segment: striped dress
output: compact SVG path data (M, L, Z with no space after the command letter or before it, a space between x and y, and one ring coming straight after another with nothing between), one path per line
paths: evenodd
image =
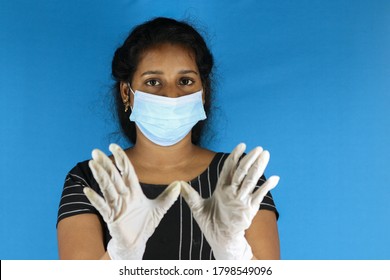
M160 259L207 260L214 259L212 251L209 245L193 217L189 208L183 198L180 196L167 212L153 234L148 240L143 258L156 260ZM90 187L102 196L102 194L97 183L94 178L88 165L88 161L84 161L79 163L67 174L59 206L57 222L65 218L75 215L89 213L96 214L100 219L104 234L104 243L105 247L111 238L107 226L98 212L91 204L83 193L83 187ZM229 154L225 153L217 153L214 157L207 169L194 179L188 182L204 198L210 197L214 190L220 173L224 163ZM148 198L153 199L163 192L167 185L155 185L140 183L143 191ZM278 218L278 214L271 194L269 192L260 205L260 210L264 209L274 211ZM264 175L259 181L259 186L265 181Z

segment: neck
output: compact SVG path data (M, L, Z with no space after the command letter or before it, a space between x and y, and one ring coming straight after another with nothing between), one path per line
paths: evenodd
M199 148L191 142L191 132L182 140L178 143L174 145L165 147L155 144L144 137L140 131L137 131L137 140L135 145L128 151L128 155L130 159L134 159L138 164L144 167L157 167L161 169L167 169L177 167L177 166L184 165L190 161L191 161L194 156Z

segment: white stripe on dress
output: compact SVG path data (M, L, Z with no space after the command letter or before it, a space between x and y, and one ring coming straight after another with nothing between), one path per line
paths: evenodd
M60 209L64 206L68 205L81 204L85 205L92 206L92 204L83 202L69 202L71 203L67 203L61 204L62 205L58 208Z
M76 184L74 185L65 186L63 189L64 190L75 187L86 187L80 184Z
M201 241L200 250L199 254L200 254L199 258L201 261L202 257L203 241L203 234L201 230L200 231L200 237ZM200 174L198 177L199 191L200 196L202 197L202 187L200 178Z
M218 163L217 168L217 179L216 186L217 186L220 174L220 168L219 168L223 158L228 155L226 154L222 154L222 155ZM211 247L210 254L210 261L212 258L213 251ZM211 196L211 193L210 194Z
M271 207L275 209L276 209L275 206L267 203L261 203L261 205L266 205Z
M221 169L219 168L223 158L226 156L224 155L228 156L225 154L223 154L218 163L217 168L217 182L218 180L220 175L220 171L219 170Z
M209 193L209 197L213 196L212 195L211 185L210 178L210 167L208 167L207 172L208 183ZM211 260L212 258L212 250L211 248L210 253L209 259Z
M182 236L183 232L182 227L183 227L182 220L183 222L182 213L182 201L183 199L181 195L180 196L180 231L179 248L179 260L181 260L182 252Z
M89 209L78 209L80 210L76 210L65 212L58 216L58 220L59 220L61 216L72 213L80 212L84 212L91 213L91 210Z
M73 194L68 194L61 197L61 199L62 199L69 196L86 196L82 193L73 193L75 194L71 193Z
M193 241L192 243L193 239L193 219L192 212L191 210L190 221L190 245L189 256L189 260L191 260L192 251ZM189 183L192 188L191 180Z
M75 174L69 173L69 175L73 176L80 179L84 182L86 186L90 187L88 183L87 183L85 179Z

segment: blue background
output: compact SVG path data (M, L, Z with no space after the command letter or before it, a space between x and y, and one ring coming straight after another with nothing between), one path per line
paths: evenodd
M215 136L205 147L229 153L239 142L246 142L249 150L260 144L271 152L271 160L265 175L280 175L281 181L273 193L280 213L279 226L283 259L390 259L390 169L389 165L390 145L390 2L370 0L242 1L124 1L84 1L78 0L56 1L0 0L0 227L0 259L57 259L56 214L65 175L78 162L89 158L93 147L107 151L110 141L126 145L111 133L118 130L108 105L111 85L110 66L114 51L125 38L131 27L155 16L165 16L189 20L203 30L215 56L218 82L214 123Z

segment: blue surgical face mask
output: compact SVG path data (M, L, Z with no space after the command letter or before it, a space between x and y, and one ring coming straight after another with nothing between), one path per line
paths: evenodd
M134 96L134 104L129 120L134 121L144 136L154 143L161 146L170 146L175 144L182 140L191 130L195 125L199 121L206 119L206 115L204 109L202 97L202 90L188 95L175 98L165 97L147 93L137 90L133 92Z

